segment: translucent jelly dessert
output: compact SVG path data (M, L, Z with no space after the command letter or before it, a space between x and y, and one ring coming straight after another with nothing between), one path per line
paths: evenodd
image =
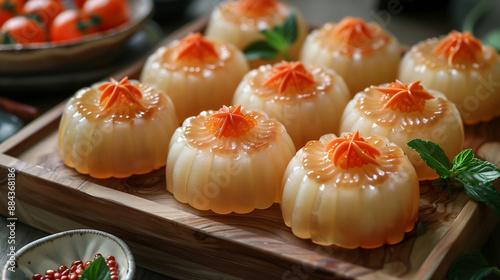
M420 180L439 178L437 173L423 162L418 153L406 145L408 141L417 138L434 142L441 146L450 160L463 150L464 132L463 124L456 106L442 94L434 90L424 88L419 81L405 84L397 81L377 87L373 86L355 95L346 107L341 120L340 131L358 131L365 135L375 135L386 137L392 142L401 147L408 156L415 168Z
M264 112L246 110L239 105L230 107L224 106L219 111L203 111L199 115L188 118L175 132L170 143L169 152L166 169L167 190L172 193L179 202L186 203L199 210L211 210L216 213L225 214L233 212L240 213L248 213L255 209L266 209L279 200L278 195L282 179L286 166L295 153L294 144L282 124L275 120L269 119Z
M79 90L68 102L63 113L59 128L59 152L65 164L79 172L96 178L123 177L146 173L164 166L167 158L168 144L173 133L178 126L178 122L173 104L168 96L154 88L134 80L130 80L126 77L119 82L113 79L109 82L100 82Z
M288 62L284 61L279 64L262 66L249 72L243 79L236 91L233 100L233 104L241 104L249 109L261 110L267 113L269 117L274 118L283 123L294 142L297 149L305 145L307 141L316 139L327 133L338 133L341 117L344 109L351 97L350 93L342 78L333 71L312 65L306 65L300 62Z
M499 85L500 77L500 62L496 50L490 46L484 45L476 38L467 32L462 33L453 31L444 37L428 39L413 46L410 51L406 53L401 62L398 78L403 82L408 82L419 80L427 89L434 89L441 92L456 105L465 124L474 124L479 122L488 121L500 115L500 89Z
M334 245L346 248L373 248L388 244L394 244L403 240L405 233L413 229L418 218L419 200L419 182L414 168L401 148L385 139L376 136L362 137L359 132L342 134L340 138L333 134L324 135L318 140L308 142L306 146L298 151L289 164L284 175L281 207L284 220L295 235L321 245Z
M373 22L368 23L358 18L347 17L338 23L326 23L318 29L312 31L307 37L301 51L300 60L305 63L313 64L332 69L343 77L351 92L358 92L371 85L384 83L396 79L398 68L402 52L400 45L396 38L388 33L384 28L377 23Z
M242 52L231 45L206 39L199 33L192 33L180 40L174 42L168 46L158 48L146 61L140 79L144 83L149 84L163 91L170 96L175 106L178 119L182 122L185 118L196 115L203 110L215 110L226 104L230 103L234 92L242 78L249 70L249 66Z
M298 60L300 49L308 31L308 27L299 10L282 1L268 0L240 0L238 1L227 1L223 2L213 10L205 32L206 37L235 45L239 49L243 50L254 42L261 41L267 39L260 30L271 30L277 26L283 26L288 16L294 16L296 25L297 35L294 41L288 49L287 54L290 60ZM251 68L255 68L260 65L278 62L286 57L280 56L275 59L261 59L250 61Z

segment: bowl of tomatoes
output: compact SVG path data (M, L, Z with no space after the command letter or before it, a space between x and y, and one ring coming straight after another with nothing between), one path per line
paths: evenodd
M111 62L122 45L147 22L152 15L153 9L153 0L0 0L0 73L16 74L21 73L47 73L47 71L59 71L91 69L103 66Z

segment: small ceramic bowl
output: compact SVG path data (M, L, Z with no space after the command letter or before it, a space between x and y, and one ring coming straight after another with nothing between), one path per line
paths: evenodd
M63 71L81 69L96 69L112 62L115 55L123 44L136 32L141 28L152 15L153 11L153 0L127 0L131 13L131 17L128 22L109 30L94 34L89 34L84 40L76 42L58 44L54 44L49 42L45 43L21 46L17 44L0 44L0 73L14 74L39 73L45 73L48 71Z
M123 280L132 280L135 272L135 264L133 256L127 245L121 240L115 236L108 233L96 230L84 229L79 229L54 234L37 240L32 242L18 250L15 255L15 265L9 260L4 267L1 278L5 280L30 280L34 274L39 274L44 275L45 271L49 269L57 270L58 267L63 264L70 268L72 262L78 260L84 261L93 260L95 253L101 253L104 258L110 255L114 256L116 261L120 279Z

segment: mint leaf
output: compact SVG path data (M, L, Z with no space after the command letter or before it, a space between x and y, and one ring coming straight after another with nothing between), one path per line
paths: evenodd
M261 58L264 59L268 59L268 60L276 58L278 55L278 50L269 45L267 41L256 41L251 44L243 51L245 55L248 60L253 60Z
M498 51L500 51L500 29L496 29L492 31L491 31L488 33L483 41L484 43L493 47Z
M407 143L408 146L417 152L425 163L431 168L435 170L440 177L445 179L449 177L449 172L453 165L450 162L443 149L433 142L420 139L413 139Z
M467 194L473 199L479 202L485 203L499 218L500 216L500 191L494 187L491 183L488 183L480 185L471 185L462 182L465 190Z
M277 57L281 53L285 60L290 60L288 53L288 49L296 40L298 36L296 18L293 12L290 14L282 25L277 25L271 30L264 29L260 31L265 37L265 40L257 41L253 42L243 50L247 60L253 60L261 58L269 60Z
M101 256L92 261L91 263L84 271L79 279L80 280L110 280L110 272L109 268L106 263L106 262L102 256Z
M466 165L467 165L474 159L474 155L472 149L468 149L464 150L455 157L453 161L453 168L454 170L458 170Z
M462 183L472 185L479 185L483 184L488 183L500 177L500 169L493 164L493 163L474 158L464 167L458 175L457 179L459 179Z
M491 266L483 255L478 251L472 251L463 255L456 260L452 265L448 273L447 278L451 280L460 280L464 279L471 280L478 280L483 279L487 276L493 272L500 275L500 271L498 268Z
M284 37L289 45L293 44L296 40L298 36L297 24L295 15L293 12L289 14L283 25L282 32L283 37Z
M266 37L268 44L278 50L282 51L286 51L288 44L286 40L283 36L282 34L273 31L263 30L260 32Z
M447 185L450 191L462 185L468 195L476 201L485 203L500 218L500 191L491 184L491 181L500 178L500 169L492 163L475 158L473 152L469 149L463 151L453 159L453 167L441 147L431 141L427 141L420 139L413 139L407 143L408 146L418 152L423 161L430 167L434 169L441 178L432 183L436 185Z

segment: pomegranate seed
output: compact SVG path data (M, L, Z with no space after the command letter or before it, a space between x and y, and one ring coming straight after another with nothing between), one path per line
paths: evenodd
M45 271L45 275L38 274L34 274L32 277L33 280L76 280L80 278L84 271L93 261L88 261L84 262L80 260L77 260L72 263L70 268L64 265L59 266L57 270L50 269ZM106 257L106 263L108 267L110 272L110 276L112 280L118 280L118 271L116 267L116 261L114 256L110 255ZM99 253L94 255L94 260L103 256Z
M113 260L109 260L107 263L108 267L116 267L116 262Z

